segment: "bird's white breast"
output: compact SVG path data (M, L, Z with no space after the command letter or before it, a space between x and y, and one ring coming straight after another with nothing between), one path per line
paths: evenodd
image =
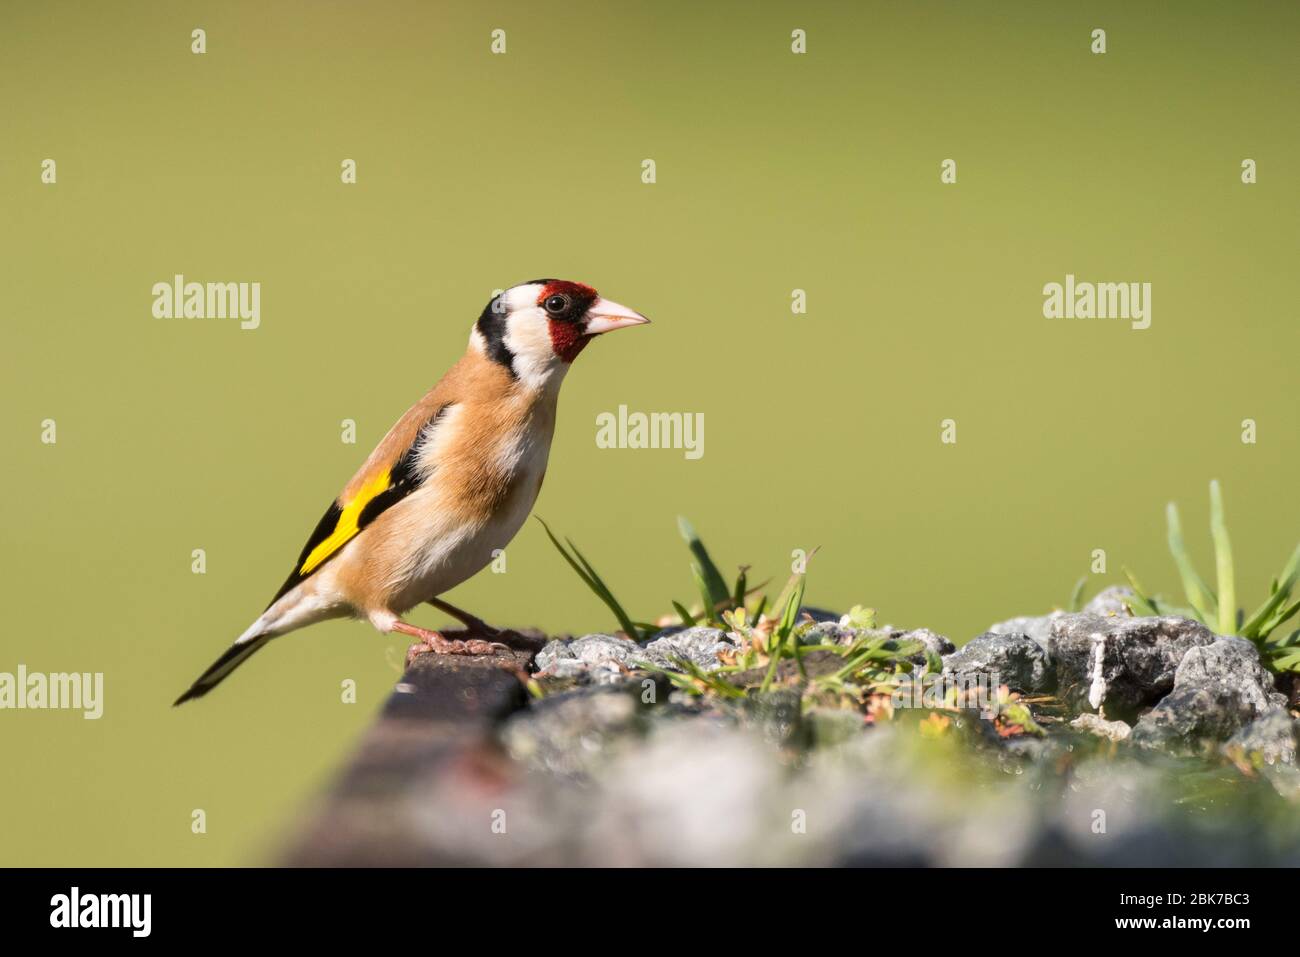
M408 560L395 564L391 608L399 614L462 583L490 563L499 550L504 550L526 520L536 500L546 468L553 431L553 415L509 435L483 449L485 471L503 475L510 490L499 507L482 516L466 516L456 499L462 493L462 477L435 465L426 483L396 508L403 509L400 519L410 534ZM463 411L457 410L440 429L434 443L455 442ZM440 453L436 444L426 452L436 462Z

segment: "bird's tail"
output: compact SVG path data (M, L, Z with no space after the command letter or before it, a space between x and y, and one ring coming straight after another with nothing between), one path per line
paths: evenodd
M270 640L275 634L258 634L250 627L251 634L247 632L234 643L208 668L195 681L190 688L175 701L173 707L192 699L202 697L221 682L232 672Z

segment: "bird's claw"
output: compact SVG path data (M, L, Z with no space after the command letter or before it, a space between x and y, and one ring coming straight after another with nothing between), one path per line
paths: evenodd
M409 646L406 657L406 664L408 668L416 658L423 654L442 654L472 656L485 656L511 653L511 649L505 644L478 639L459 640L446 639L439 636L429 636Z

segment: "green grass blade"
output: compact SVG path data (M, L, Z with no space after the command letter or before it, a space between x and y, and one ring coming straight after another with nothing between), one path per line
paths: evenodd
M804 594L805 580L801 577L793 599L787 609L787 613L783 617L780 630L784 632L783 643L789 646L801 675L806 679L807 675L802 659L802 655L798 640L794 633Z
M1216 599L1206 583L1195 569L1185 548L1177 508L1171 501L1166 508L1168 546L1179 572L1187 599L1203 623L1211 627L1216 625Z
M748 696L745 690L727 681L715 672L707 672L688 659L673 656L670 661L681 670L682 674L675 678L676 672L646 663L645 669L665 675L676 684L698 693L698 689L683 684L680 679L684 678L688 681L698 681L720 696L739 700Z
M1281 609L1272 617L1266 620L1261 629L1259 637L1263 638L1265 637L1296 614L1300 609L1300 598L1287 607Z
M1235 583L1232 552L1226 523L1220 486L1216 479L1210 482L1211 512L1211 531L1215 548L1217 584L1218 588L1218 629L1221 634L1230 635L1236 634L1238 629L1238 612L1235 595Z
M805 572L793 572L771 606L775 610L785 608L791 595L806 572L806 569L821 547L817 546L805 555L803 563Z
M1300 629L1279 644L1269 646L1265 651L1265 655L1270 668L1277 672L1295 671L1300 672Z
M795 588L783 612L781 620L778 626L777 633L782 641L786 640L792 632L797 621L805 588L805 577L800 574Z
M707 588L709 599L706 603L706 608L717 607L728 601L730 596L726 583L716 565L712 560L693 526L686 518L679 516L678 521L679 531L693 554L699 574Z
M626 635L634 641L640 640L642 636L640 631L599 575L571 540L566 538L566 542L576 557L582 564L599 590L598 594L614 614Z
M742 608L743 610L748 592L747 587L747 576L748 566L741 566L739 570L732 596L732 608Z
M1072 592L1068 607L1069 612L1076 613L1081 609L1083 593L1087 582L1087 577L1083 576L1078 579Z
M1284 590L1288 590L1295 585L1300 578L1300 546L1298 544L1287 565L1283 570L1281 577L1283 583L1280 587Z
M779 643L772 641L769 648L770 660L768 669L760 686L760 692L765 692L769 689L774 678L781 655L782 649Z
M599 590L584 570L557 539L543 519L538 516L534 517L542 524L550 541L588 587L599 596Z
M1159 616L1160 612L1155 600L1147 596L1144 590L1133 574L1128 568L1124 566L1123 571L1134 593L1133 597L1127 600L1135 612L1139 612L1140 616Z
M707 584L699 567L693 563L691 567L691 571L702 601L701 619L710 622L716 622L718 614L718 609L711 596Z
M767 691L772 683L780 660L786 652L787 640L797 620L798 612L802 600L804 575L797 575L795 585L785 602L780 621L769 642L770 661L769 668L760 687L760 691Z
M1269 598L1253 613L1242 628L1243 637L1258 639L1266 636L1286 618L1273 621L1273 617L1289 598L1291 592L1300 576L1300 546L1297 546L1282 574L1281 578L1273 581Z
M684 606L673 600L672 605L682 622L683 626L688 627L693 627L697 624L696 619Z
M619 622L622 629L630 639L639 640L641 636L638 630L622 607L582 555L570 541L568 546L574 550L572 555L557 538L543 519L539 516L535 516L542 525L551 542L587 586L611 611Z
M1270 660L1270 665L1275 672L1281 673L1291 671L1300 672L1300 648L1293 652L1283 655L1275 657Z

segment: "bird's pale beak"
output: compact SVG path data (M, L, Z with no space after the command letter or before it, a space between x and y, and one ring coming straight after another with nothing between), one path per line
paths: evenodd
M597 335L627 327L648 323L649 319L635 311L619 304L599 297L587 310L587 322L584 330L586 335Z

